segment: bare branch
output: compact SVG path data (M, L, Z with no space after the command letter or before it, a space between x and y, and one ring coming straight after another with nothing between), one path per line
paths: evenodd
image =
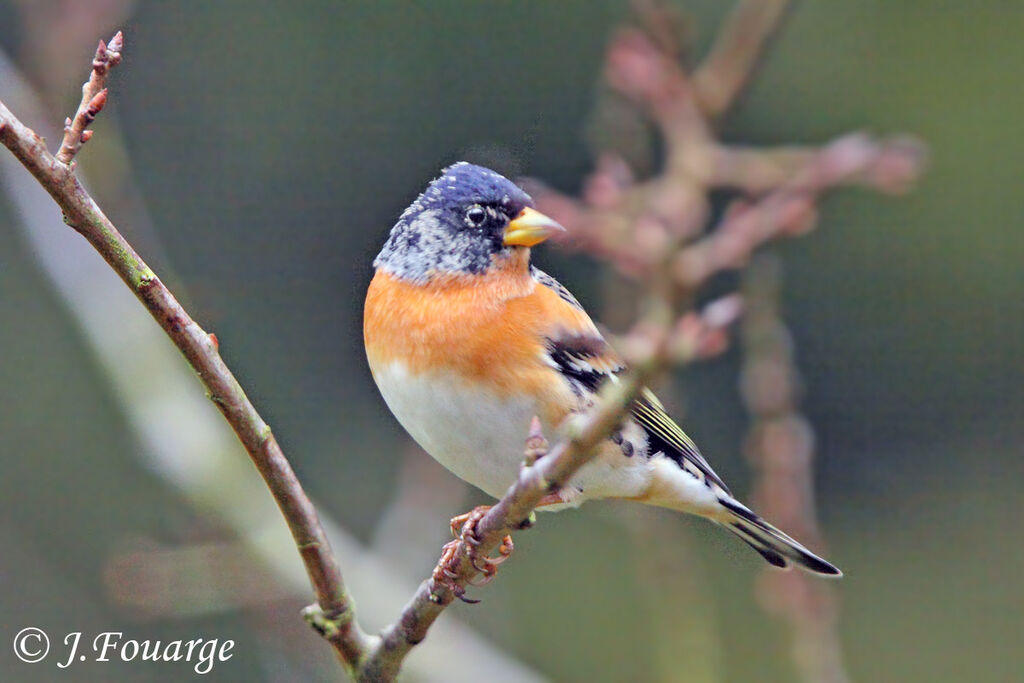
M710 129L698 106L690 78L676 59L659 48L647 34L637 28L620 31L606 51L606 77L610 85L645 109L659 127L665 138L669 167L697 171L702 165L700 151L710 143Z
M74 117L66 119L62 143L56 155L56 160L64 164L69 164L83 144L92 137L92 131L86 130L106 104L107 98L106 82L110 70L120 63L123 46L123 34L119 30L110 40L109 45L100 40L92 63L92 68L89 79L82 85L82 98Z
M88 241L135 294L193 367L209 394L243 444L285 516L304 563L316 596L319 609L331 620L331 630L326 635L346 663L352 668L373 642L355 624L351 598L346 591L339 569L317 515L269 427L261 418L220 356L217 342L195 322L104 214L79 182L72 169L47 151L43 140L23 124L0 101L0 142L10 150L53 198L63 211L65 221ZM93 77L98 73L94 63Z
M767 44L781 22L789 5L789 0L741 0L734 8L705 59L694 71L693 79L700 108L710 118L717 118L726 112L733 104L749 80L762 55Z

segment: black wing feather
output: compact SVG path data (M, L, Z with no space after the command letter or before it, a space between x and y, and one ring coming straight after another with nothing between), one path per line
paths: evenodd
M728 488L703 457L693 440L670 418L653 392L646 389L632 406L631 413L636 422L643 428L648 438L649 453L661 452L674 461L682 468L704 478L729 494ZM626 369L603 338L595 330L589 334L565 335L547 340L548 355L555 366L575 388L582 387L591 392L597 392L601 384ZM575 298L557 281L534 267L532 273L537 282L550 288L569 304L582 310Z

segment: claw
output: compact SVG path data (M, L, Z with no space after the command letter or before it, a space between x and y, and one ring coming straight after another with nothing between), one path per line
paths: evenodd
M489 568L486 564L486 558L481 558L477 556L471 555L470 560L471 565L479 572L486 575L490 572ZM480 566L477 562L481 560L485 562L485 566Z
M469 580L468 583L475 587L481 587L485 586L491 582L496 575L496 572L491 574L484 573L479 576Z
M498 556L494 557L479 557L474 553L470 552L470 561L473 567L483 575L481 582L473 585L484 585L490 582L496 574L498 567L510 557L514 549L514 545L511 536L506 535L503 540L498 550ZM482 567L478 562L482 563Z

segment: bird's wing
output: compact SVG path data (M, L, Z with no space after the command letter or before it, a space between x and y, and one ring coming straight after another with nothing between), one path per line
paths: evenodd
M559 329L546 338L548 356L553 364L577 392L596 392L605 381L616 381L616 376L627 368L595 327L572 294L555 279L536 268L532 268L533 277L537 282L554 291L566 306L573 309L571 317L586 323L570 329ZM728 493L728 488L707 462L693 441L666 412L658 398L647 388L631 407L631 415L644 430L648 437L649 452L655 453L659 451L698 478L702 477Z
M702 455L694 442L666 412L660 401L652 391L645 388L640 397L633 405L632 415L647 433L650 441L649 446L651 452L662 451L684 469L695 468L706 480L715 484L727 494L731 495L729 489Z

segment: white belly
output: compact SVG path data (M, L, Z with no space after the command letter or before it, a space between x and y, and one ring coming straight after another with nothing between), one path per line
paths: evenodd
M504 399L468 386L451 375L411 375L399 361L372 368L377 385L388 406L402 425L424 450L457 476L497 498L501 497L515 480L520 466L531 419L538 411L532 400L525 397Z
M532 417L541 412L529 397L501 398L468 385L453 376L411 374L400 361L372 367L375 380L388 406L402 425L424 450L457 476L496 498L500 498L515 481L524 456L525 441ZM568 505L575 506L588 499L612 497L637 497L647 489L653 472L652 463L639 453L628 459L620 449L609 441L596 458L582 468L561 492ZM551 441L558 439L558 433L550 424L542 426ZM543 508L547 510L561 509L562 504Z

